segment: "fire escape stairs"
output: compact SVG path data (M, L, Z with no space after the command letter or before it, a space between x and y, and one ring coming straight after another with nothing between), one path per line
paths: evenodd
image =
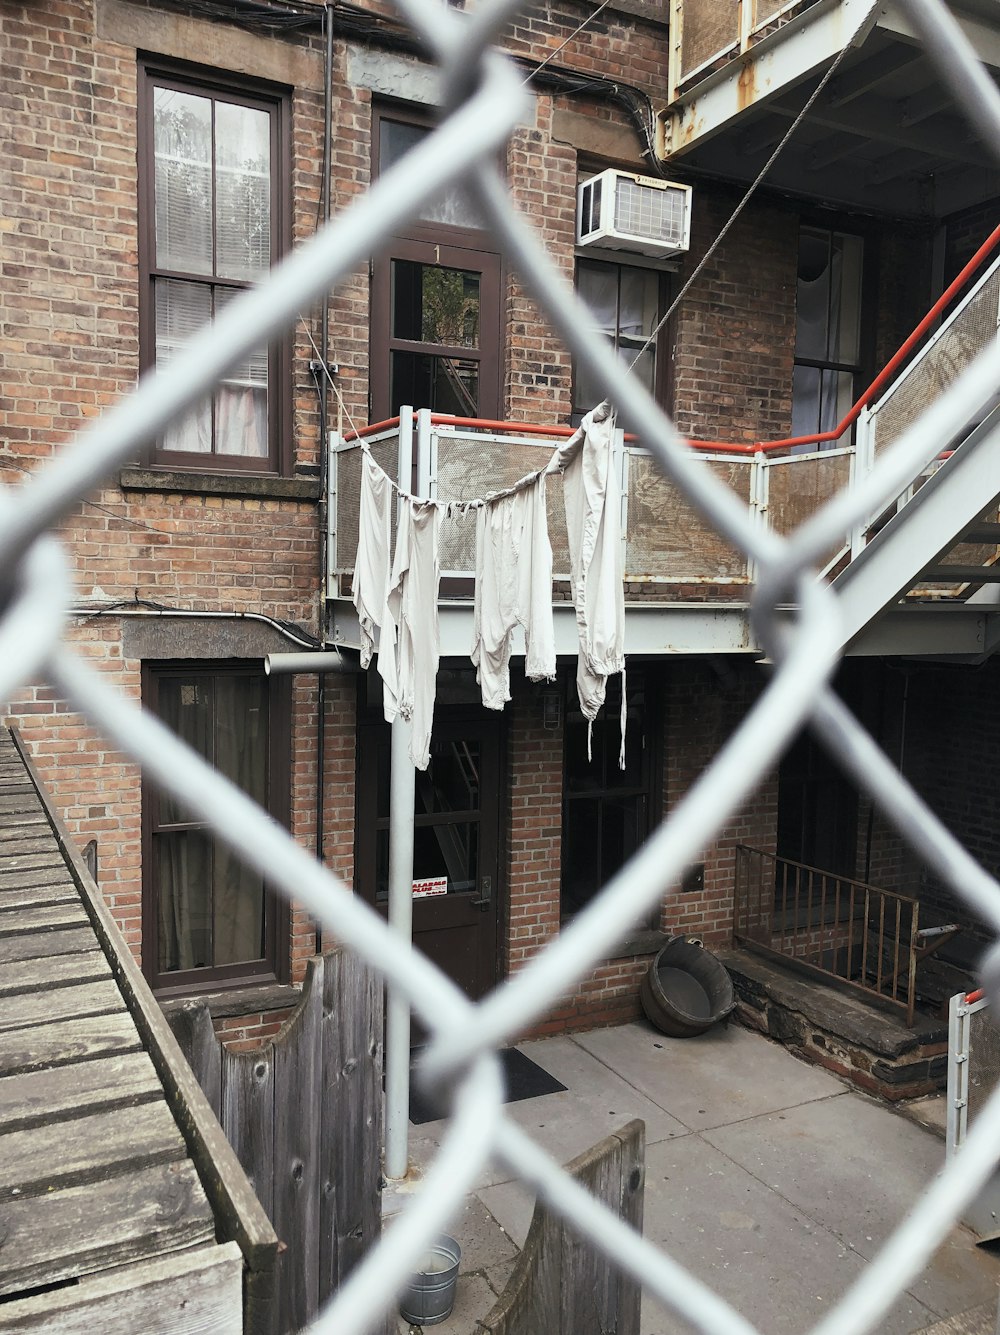
M1000 611L1000 527L998 509L1000 498L1000 405L995 405L973 430L882 526L874 525L864 549L831 581L841 609L843 642L846 647L890 608L916 603L988 613L992 607ZM985 629L982 657L1000 646L1000 631L992 628L992 643ZM995 619L984 616L984 624Z

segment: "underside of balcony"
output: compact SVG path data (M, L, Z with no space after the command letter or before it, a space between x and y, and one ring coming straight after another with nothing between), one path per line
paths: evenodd
M758 0L724 7L712 0L673 0L671 11L672 67L668 103L660 119L660 152L665 161L737 181L753 180L826 76L831 75L767 174L770 186L798 195L821 196L827 203L903 216L945 216L998 194L998 175L992 158L965 123L906 15L893 4L872 5L868 0ZM992 76L1000 65L1000 37L991 0L955 0L949 7Z

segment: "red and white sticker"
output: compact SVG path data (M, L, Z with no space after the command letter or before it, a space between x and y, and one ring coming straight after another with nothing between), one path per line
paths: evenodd
M447 894L448 883L446 876L421 880L412 881L412 892L413 898L419 898L443 895Z

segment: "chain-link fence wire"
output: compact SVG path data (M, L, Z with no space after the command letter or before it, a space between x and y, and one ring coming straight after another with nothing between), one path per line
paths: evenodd
M430 1035L421 1075L430 1088L451 1090L450 1124L420 1192L311 1326L314 1335L350 1335L374 1328L438 1231L445 1228L492 1158L501 1162L667 1308L703 1335L752 1335L754 1327L690 1273L636 1234L581 1189L505 1115L498 1047L510 1042L601 961L608 942L660 902L772 768L798 729L810 721L834 756L930 866L1000 936L1000 886L973 861L899 774L827 684L843 647L836 596L811 573L823 554L862 516L879 512L936 453L941 439L975 416L1000 379L1000 350L990 349L882 454L862 487L836 495L785 539L753 522L747 508L686 446L671 423L595 332L525 220L515 212L495 163L525 107L526 94L514 69L489 45L518 8L517 0L489 0L461 17L431 0L399 0L399 6L441 69L445 112L440 125L350 208L281 264L264 284L235 301L162 372L150 378L19 487L0 494L0 701L29 681L49 681L162 789L202 813L216 835L383 975L392 991L405 998ZM476 1005L252 802L155 719L121 696L62 641L73 590L67 559L49 530L88 491L190 408L236 360L285 328L442 188L459 179L471 183L507 256L574 354L618 408L622 424L639 433L660 467L717 532L754 561L759 574L752 610L754 630L774 666L760 699L682 801L588 908L521 971ZM814 1329L817 1335L846 1335L873 1329L926 1262L994 1167L1000 1135L1000 1093L984 1108L964 1146L854 1285ZM1000 145L1000 97L938 0L905 0L908 15L979 134ZM1000 951L988 954L983 981L998 1002Z

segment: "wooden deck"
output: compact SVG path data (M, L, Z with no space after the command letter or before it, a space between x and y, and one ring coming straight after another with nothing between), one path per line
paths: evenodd
M0 728L0 1331L129 1332L154 1328L175 1334L210 1331L217 1335L273 1330L272 1300L277 1239L178 1048L78 853L74 850L10 732Z

